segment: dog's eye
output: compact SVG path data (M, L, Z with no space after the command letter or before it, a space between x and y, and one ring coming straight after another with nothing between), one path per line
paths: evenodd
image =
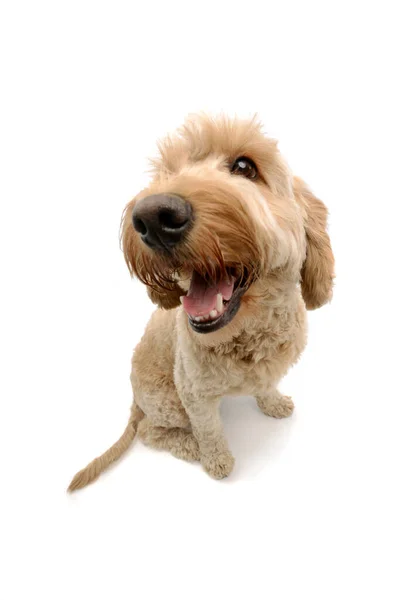
M242 175L249 179L254 180L258 177L258 172L255 163L251 159L244 157L238 157L235 161L231 168L231 173L233 174Z

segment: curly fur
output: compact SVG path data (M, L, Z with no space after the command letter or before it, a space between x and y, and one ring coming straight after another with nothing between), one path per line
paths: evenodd
M130 272L146 284L151 300L158 305L133 356L131 378L133 393L132 417L125 433L113 447L78 474L71 483L70 490L85 486L127 449L138 428L139 436L146 444L172 452L175 456L188 460L200 460L205 470L214 478L223 478L231 472L234 462L223 433L219 410L219 401L223 395L253 395L264 414L278 418L290 415L294 407L291 399L280 394L276 386L292 364L297 361L306 344L306 309L318 308L331 298L333 279L334 260L326 228L328 211L300 179L293 177L277 148L276 142L265 136L257 119L246 121L221 116L215 119L204 115L194 115L173 135L166 137L159 145L159 156L151 161L151 184L126 206L122 220L122 242L124 254ZM224 275L230 268L247 283L239 311L229 324L213 333L202 335L191 330L186 314L180 306L180 297L188 288L193 269L208 280ZM132 225L131 217L134 204L149 194L174 193L187 198L193 208L195 221L186 241L178 246L170 257L156 253L144 245ZM251 158L258 167L259 177L255 182L230 173L230 166L239 155Z

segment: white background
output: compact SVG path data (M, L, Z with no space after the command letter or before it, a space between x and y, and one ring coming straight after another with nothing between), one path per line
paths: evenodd
M0 12L1 108L0 154L1 334L1 562L0 597L5 599L220 598L405 599L405 364L405 166L404 21L401 2L159 2L129 2L2 2ZM296 413L287 421L265 418L250 399L224 401L224 425L237 464L230 479L214 482L201 469L135 443L124 459L89 488L70 497L64 493L72 475L115 441L125 427L131 402L130 358L152 310L144 289L129 278L117 240L122 208L145 183L146 157L154 152L156 138L180 124L187 113L201 109L249 115L258 112L270 134L276 137L294 172L304 178L329 207L331 237L337 260L335 297L332 305L310 314L309 343L301 361L284 380L281 388L295 399Z

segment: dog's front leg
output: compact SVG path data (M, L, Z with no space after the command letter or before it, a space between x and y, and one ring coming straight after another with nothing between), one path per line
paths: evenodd
M228 447L223 431L219 410L220 399L197 398L188 394L182 395L182 402L190 419L194 435L198 442L201 455L200 459L204 468L209 475L216 479L222 479L230 474L234 465L234 459Z

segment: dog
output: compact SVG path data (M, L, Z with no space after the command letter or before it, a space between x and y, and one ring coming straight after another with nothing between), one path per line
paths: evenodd
M151 161L151 184L131 201L124 210L121 229L122 248L129 271L145 284L150 298L157 306L133 355L131 377L133 400L129 422L121 438L108 450L76 475L69 486L70 491L86 486L128 449L136 434L149 446L169 451L178 458L200 462L207 474L221 480L232 472L234 461L223 432L219 409L221 396L252 395L263 413L275 418L289 417L294 407L291 399L278 391L278 383L303 352L307 338L306 310L320 307L331 299L334 275L334 259L327 230L327 209L300 178L294 177L279 152L275 141L265 135L257 119L243 120L223 116L194 115L188 118L182 127L159 143L159 157Z

